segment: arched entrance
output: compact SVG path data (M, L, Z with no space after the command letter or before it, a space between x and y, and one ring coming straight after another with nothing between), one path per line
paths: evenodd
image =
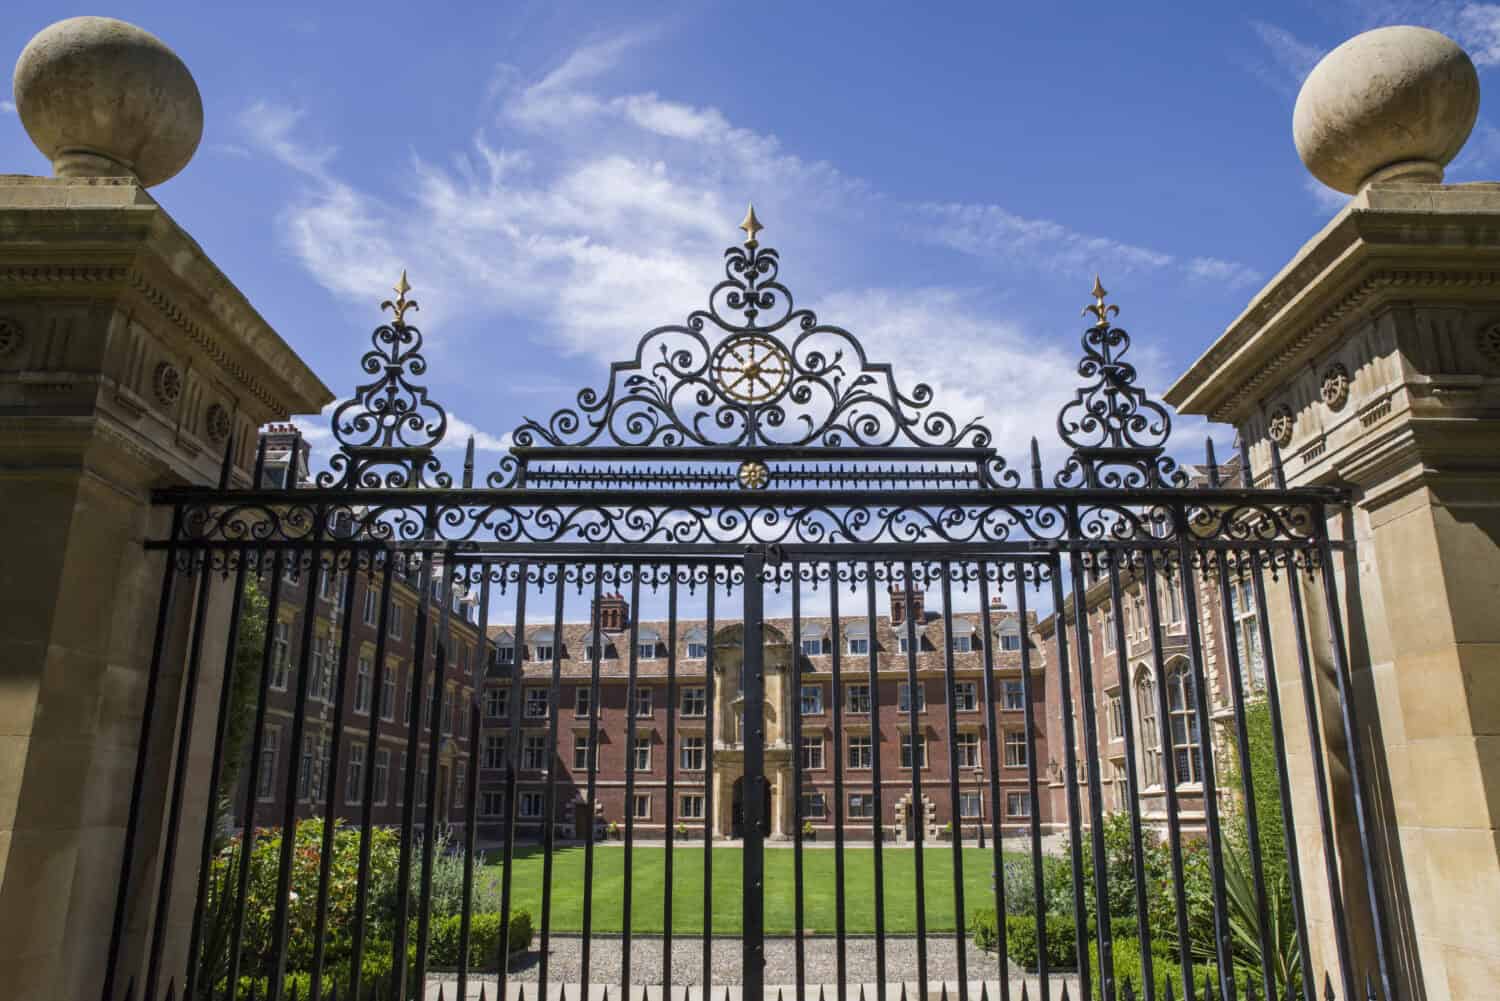
M731 838L744 838L746 827L744 777L742 776L733 783L731 802ZM767 837L770 833L771 797L769 783L762 783L761 834Z

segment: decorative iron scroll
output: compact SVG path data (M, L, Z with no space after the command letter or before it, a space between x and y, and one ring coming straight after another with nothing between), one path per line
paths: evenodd
M1089 382L1078 389L1075 398L1061 409L1056 423L1060 437L1074 450L1054 479L1058 487L1146 487L1187 485L1188 477L1164 451L1171 432L1171 418L1165 407L1151 398L1136 384L1135 366L1122 360L1131 345L1126 330L1111 325L1110 318L1119 313L1119 307L1106 301L1107 293L1097 276L1091 294L1096 300L1083 308L1097 320L1082 335L1083 354L1076 371Z
M177 541L184 544L413 544L480 548L546 544L911 544L928 542L1018 544L1069 542L1169 546L1177 541L1306 546L1315 542L1321 499L1261 499L1226 491L1203 491L1202 500L1124 494L1117 500L999 494L992 501L945 502L931 496L905 502L883 502L878 495L758 503L752 493L735 503L680 498L618 503L589 493L543 502L514 496L487 502L471 497L402 500L398 495L360 495L323 503L300 502L293 490L283 499L226 503L221 499L182 504L183 526ZM335 540L326 529L329 525L341 526Z
M393 311L393 322L377 327L372 335L372 348L361 358L361 369L378 378L357 388L354 396L335 409L331 427L341 450L330 459L331 470L318 475L318 486L379 487L451 486L451 477L442 472L432 450L443 440L447 427L446 411L428 396L427 388L413 380L427 373L420 330L404 321L406 312L419 309L418 303L405 297L411 289L405 271L394 289L397 298L383 302L380 309Z
M993 434L976 420L961 425L949 414L932 408L932 388L922 383L903 393L886 363L870 362L861 343L844 328L821 323L812 309L795 308L791 292L779 279L779 254L757 242L758 223L744 245L725 250L725 278L710 291L708 307L691 312L684 323L656 327L641 338L633 359L614 363L604 389L586 388L578 394L576 406L559 410L545 421L527 419L513 434L521 446L819 446L989 447Z

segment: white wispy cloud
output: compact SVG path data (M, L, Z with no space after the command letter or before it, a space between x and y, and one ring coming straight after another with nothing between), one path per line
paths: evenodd
M508 68L498 72L486 101L496 117L466 148L439 160L414 155L407 183L394 203L341 177L334 146L306 137L315 125L298 109L260 100L239 118L245 143L305 178L304 188L280 219L285 240L318 282L341 296L364 302L404 265L410 267L432 353L443 351L443 314L520 320L550 347L606 361L624 356L645 329L684 319L722 275L719 260L729 222L742 213L744 192L773 191L777 240L828 244L835 253L862 253L892 226L958 252L1003 261L1012 273L1035 274L1062 267L1085 273L1172 272L1180 279L1246 283L1259 278L1252 269L1228 260L1178 255L1078 232L1054 221L1024 217L1000 206L933 203L898 204L831 164L795 156L776 137L737 127L722 111L646 93L611 93L605 85L609 72L653 37L648 31L583 46L532 84ZM822 319L856 330L875 359L901 360L902 382L927 379L954 416L986 416L1003 451L1019 459L1036 424L1035 401L1058 405L1073 394L1072 348L1000 320L976 292L944 287L826 289L817 302ZM480 448L499 449L506 444L450 417L450 443L473 433ZM877 224L866 209L873 201L886 208Z
M17 112L17 107L12 101L0 101L0 113L13 114Z
M1248 67L1262 80L1284 94L1294 96L1310 72L1326 52L1326 48L1305 41L1282 27L1261 20L1251 20L1250 26L1261 46L1265 58L1251 61Z

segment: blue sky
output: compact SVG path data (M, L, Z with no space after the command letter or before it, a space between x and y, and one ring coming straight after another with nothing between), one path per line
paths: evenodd
M1298 84L1320 53L1367 26L1406 20L1453 33L1475 55L1487 86L1500 59L1500 4L1075 5L757 5L643 5L540 3L344 7L119 3L108 11L158 33L186 59L205 96L207 127L196 161L154 193L336 392L347 393L380 302L402 267L408 268L431 349L433 394L493 448L523 415L544 416L632 350L638 334L700 305L749 199L755 202L792 290L824 320L848 326L910 381L929 380L954 412L985 415L1014 463L1033 432L1050 445L1054 413L1071 392L1081 305L1098 270L1135 339L1145 377L1158 392L1236 315L1250 296L1341 203L1307 177L1290 142L1290 112ZM0 51L17 54L31 34L66 12L52 3L13 0L0 31ZM1486 113L1450 178L1491 178L1500 158L1500 136ZM46 172L10 106L0 113L0 170ZM1184 459L1200 455L1202 430L1189 427L1176 438Z
M1081 308L1096 270L1120 306L1145 380L1157 393L1220 333L1258 288L1343 202L1308 177L1291 145L1291 109L1299 83L1321 53L1368 26L1422 23L1456 36L1475 57L1487 88L1500 61L1500 4L1339 2L1262 4L621 4L541 3L381 5L114 3L105 11L154 31L183 56L204 92L207 126L196 160L154 194L336 393L349 392L381 300L403 267L409 271L430 351L432 392L455 419L452 445L476 428L485 466L523 416L544 417L592 383L652 325L678 321L703 302L748 201L754 201L798 301L855 332L907 382L932 382L940 403L961 416L985 415L1014 465L1035 433L1055 464L1054 414L1072 393ZM0 51L15 55L34 32L69 11L43 0L12 0L0 25ZM1492 179L1500 168L1500 134L1487 107L1450 180ZM0 171L47 173L9 102L0 108ZM1181 459L1201 457L1202 425L1186 424L1174 439Z

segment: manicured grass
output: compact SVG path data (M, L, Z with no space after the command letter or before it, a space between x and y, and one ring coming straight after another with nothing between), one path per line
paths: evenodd
M637 846L632 854L632 930L641 933L662 933L664 925L665 848ZM701 842L676 847L673 860L673 933L701 934L704 929L703 890L704 851ZM916 931L915 849L884 847L883 854L885 931L908 935ZM804 929L811 933L834 933L836 925L835 852L809 847L804 852ZM551 927L554 932L582 931L584 848L567 847L553 852ZM616 844L596 846L593 882L593 931L622 932L625 852ZM713 933L732 935L742 932L742 850L738 847L715 847L713 854ZM795 929L794 852L789 848L766 848L765 919L768 934L791 934ZM954 930L953 846L940 842L924 848L926 920L929 933ZM874 850L868 847L849 847L845 853L846 931L856 934L874 933ZM540 930L544 855L540 848L518 849L513 871L513 906L529 910ZM979 908L993 907L991 850L968 847L962 851L966 921ZM486 867L480 883L488 907L499 897L498 885L503 866L497 861Z

